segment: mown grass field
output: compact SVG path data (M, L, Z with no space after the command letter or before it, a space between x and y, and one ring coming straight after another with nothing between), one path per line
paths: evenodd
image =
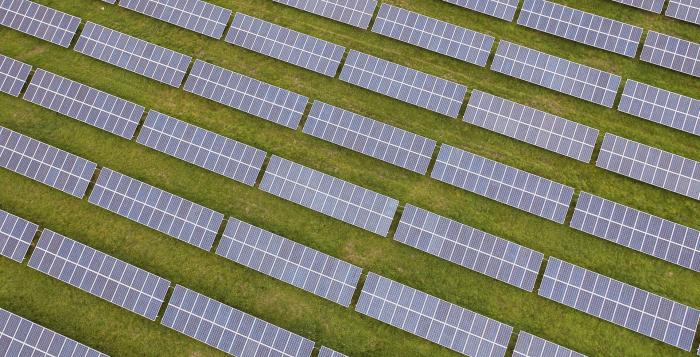
M0 124L206 206L248 222L362 267L508 324L592 356L692 356L683 351L516 288L246 186L16 98L0 94ZM0 53L70 78L346 180L458 221L700 309L700 278L699 274L557 224L303 134L243 113L4 27L0 29ZM456 353L177 240L11 172L0 169L0 207L74 239L351 356L456 356ZM39 0L38 2L189 55L472 152L651 213L700 230L700 202L529 145L344 83L96 0ZM264 0L211 0L210 2L430 73L595 127L602 132L609 132L700 161L700 140L694 136L530 84L365 31ZM136 315L22 265L0 257L0 306L114 356L218 356L221 352ZM391 0L387 2L504 39L673 91L700 99L699 79L518 26L434 0ZM604 0L557 0L561 3L700 43L699 27Z

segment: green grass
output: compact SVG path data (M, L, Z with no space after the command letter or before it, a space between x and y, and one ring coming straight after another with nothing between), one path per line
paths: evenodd
M0 94L0 124L224 213L251 223L436 296L591 356L692 356L683 351L468 270L243 185L16 98ZM430 179L226 107L6 28L0 28L0 53L65 76L341 178L470 225L694 307L700 307L700 276L696 273ZM0 169L0 207L147 270L352 356L455 356L454 352L211 254L8 171ZM692 200L490 132L210 38L95 0L40 0L44 4L198 58L493 159L695 228L700 228L700 203ZM700 141L696 137L417 48L265 0L211 1L343 45L529 105L610 132L700 161ZM0 306L114 356L216 356L220 352L8 259L0 259ZM700 98L700 81L689 76L490 18L434 0L389 0L395 4L466 27L680 93ZM561 2L644 27L700 42L698 27L603 0L585 2L568 0Z

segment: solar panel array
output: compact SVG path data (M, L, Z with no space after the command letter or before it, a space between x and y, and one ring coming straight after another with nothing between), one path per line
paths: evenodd
M368 27L377 4L377 0L356 0L348 2L347 0L273 0L273 1L328 18L357 27L364 29Z
M178 239L205 250L210 250L213 244L214 239L223 220L223 215L217 212L112 170L108 168L102 168L96 184L89 198L89 202Z
M579 197L571 223L571 227L640 252L645 253L663 260L700 272L700 231L667 220L650 214L582 191Z
M321 346L318 356L319 357L348 357L348 356L324 346Z
M525 290L532 291L536 281L543 258L543 254L522 246L420 208L407 204L405 208L394 237L397 241L449 261Z
M29 267L36 269L62 281L151 320L155 320L170 285L169 281L73 240L44 228L40 239L28 263Z
M464 85L459 84L381 59L355 50L351 50L342 69L340 76L341 80L384 95L451 117L457 117L467 89Z
M640 60L700 78L700 43L697 43L649 30L640 56Z
M664 125L693 134L700 136L700 100L688 97L643 83L628 79L625 86L618 108L619 111L626 113Z
M613 1L634 7L653 12L658 14L662 11L665 1L666 0L613 0Z
M226 36L225 41L245 48L298 66L327 76L334 77L340 64L342 58L346 48L326 41L241 13L237 13Z
M700 316L700 311L641 289L558 259L550 256L538 295L549 299L655 339L688 351L691 347Z
M80 23L80 18L76 17L28 0L0 0L0 24L21 32L58 45L68 48L75 34Z
M0 166L76 197L83 198L96 168L95 163L6 128L0 126Z
M165 326L198 340L234 356L290 356L309 357L314 347L314 342L238 310L198 293L177 284L170 299L161 323Z
M153 110L150 110L137 138L137 142L154 149L250 186L254 185L266 155L264 151L228 138Z
M270 121L296 130L309 98L298 94L205 62L196 60L185 83L184 89L189 92Z
M616 95L622 77L583 65L509 42L501 40L490 69L498 72L591 102L612 108Z
M512 331L512 327L468 310L461 307L407 286L370 272L367 276L363 289L356 307L356 311L453 350L469 356L478 357L504 357Z
M298 243L236 219L230 218L217 249L216 253L231 260L346 307L349 306L363 269Z
M38 225L0 209L0 255L21 263L26 255L34 237L38 229Z
M635 57L637 49L643 30L642 28L559 4L544 0L525 0L518 19L518 24L560 37L630 57Z
M372 28L373 32L411 44L482 67L486 65L495 37L487 35L429 17L385 3L381 6Z
M120 0L119 5L123 7L166 22L198 33L218 39L222 37L231 14L231 10L204 1L196 0Z
M608 133L606 132L596 165L604 169L695 199L700 201L700 163L696 161Z
M464 117L464 121L527 143L585 162L589 162L593 152L599 132L598 130L506 99L477 90L473 90Z
M462 150L453 147L443 143L431 175L432 178L542 217L559 223L563 223L573 195L573 188L558 183L544 178Z
M84 27L74 49L78 52L166 84L176 87L180 87L192 58L191 57L94 23L88 22Z
M131 139L144 111L144 107L125 100L107 93L49 72L39 68L34 74L23 98L28 101L104 130L127 139Z
M521 330L518 335L516 345L512 356L515 357L585 357L585 355L579 353L554 343L533 335Z
M0 309L0 349L0 355L5 356L49 356L72 357L106 357L108 356L64 336L1 308Z
M509 22L513 20L516 10L518 6L519 0L442 0L444 1L453 4L475 11L489 15Z
M345 222L386 237L398 205L397 200L301 165L280 157L273 155L269 162L259 189Z
M700 3L696 0L669 0L669 3L665 12L665 15L670 17L700 25Z
M435 141L401 129L360 115L319 101L314 101L311 111L303 129L304 133L308 134L364 154L392 164L421 174L425 174L430 163L432 154L436 145Z
M29 65L6 56L0 54L0 91L16 97L19 96L20 92L27 80L32 67Z

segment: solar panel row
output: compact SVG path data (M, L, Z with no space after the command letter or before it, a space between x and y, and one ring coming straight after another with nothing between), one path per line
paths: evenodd
M70 15L31 1L25 0L0 0L0 24L21 32L58 45L68 48L76 32L81 20L77 17Z
M612 108L621 79L619 76L557 57L506 41L501 40L491 66L491 70L498 72L588 101Z
M584 162L589 162L593 152L599 132L598 130L524 105L477 90L473 90L463 119L464 121L507 136Z
M16 97L19 96L20 92L27 80L32 67L29 65L6 56L0 54L0 91Z
M262 166L266 153L261 150L195 126L158 112L154 110L150 110L137 138L137 142L154 149L250 186L254 185Z
M341 71L340 79L344 81L381 94L454 118L457 116L467 90L465 86L375 57L355 50L351 50Z
M397 282L369 272L356 307L356 311L463 354L475 357L504 357L512 332L512 327L468 310Z
M39 68L34 74L23 98L28 101L104 130L127 139L133 138L134 133L144 111L144 107L138 105L107 93L49 72Z
M34 237L38 229L38 225L0 209L0 255L21 263L24 259L28 251Z
M355 0L351 1L343 0L273 0L273 1L328 18L357 27L364 29L368 27L377 4L377 0Z
M650 214L582 191L579 197L571 223L571 227L637 251L642 252L677 265L700 272L700 231L667 220Z
M270 356L309 357L314 347L314 342L238 310L198 293L181 286L177 285L170 299L161 323L165 326L198 340L234 356Z
M697 43L649 30L640 56L640 60L700 78L700 43Z
M321 346L318 356L319 357L348 357L348 356L324 346Z
M443 1L465 8L492 16L509 22L513 20L516 10L518 6L519 0L443 0Z
M24 135L0 126L0 166L54 188L79 198L84 196L96 168L96 164L92 162Z
M273 155L269 162L260 187L261 190L369 231L386 237L398 205L397 200L301 165L277 156Z
M459 265L528 291L533 291L543 258L543 254L525 247L465 225L409 204L405 207L394 237L397 241Z
M202 61L196 60L185 83L184 90L275 123L291 128L296 130L309 98L257 80L243 75Z
M211 249L214 239L223 220L222 214L127 176L107 168L102 168L96 184L89 198L89 202L178 239L207 251Z
M425 174L430 163L432 154L436 145L435 141L401 129L319 101L314 101L312 108L303 129L305 133L395 165L421 174Z
M35 323L1 308L0 309L0 350L0 355L9 357L12 356L38 356L79 357L107 357L107 355L101 353L84 345Z
M579 353L554 343L533 335L521 330L518 335L518 336L515 348L513 352L513 357L585 357L585 355Z
M94 23L88 21L83 29L74 50L81 53L166 84L176 87L180 87L192 58L191 57Z
M346 48L308 35L241 13L237 13L226 36L226 42L287 62L312 71L332 77L336 74Z
M372 28L373 32L411 44L482 67L486 65L495 38L490 36L413 12L386 3L381 5L379 12Z
M559 223L563 223L573 195L573 188L558 183L544 178L459 149L443 143L431 175L432 178L542 217Z
M700 316L700 311L608 277L550 256L539 291L539 295L586 313L679 348L689 351L691 347Z
M700 163L696 161L677 155L621 137L606 132L596 165L604 169L695 199L700 201Z
M664 6L665 0L613 0L613 1L634 7L660 14Z
M73 240L44 228L40 239L28 263L29 267L33 268L89 293L151 320L155 320L170 285L169 281Z
M231 14L231 10L200 0L120 0L119 5L123 7L166 22L204 35L218 39L222 37Z
M231 260L346 307L349 306L363 269L298 243L234 218L230 218L217 249L216 253Z
M700 136L700 100L688 97L643 83L628 79L625 86L618 108L619 111L626 113L670 127Z
M696 0L670 0L666 10L665 15L674 18L696 24L696 25L700 25L700 3Z
M557 36L588 45L630 57L635 57L636 53L643 30L642 28L559 4L544 0L525 0L518 19L518 24Z

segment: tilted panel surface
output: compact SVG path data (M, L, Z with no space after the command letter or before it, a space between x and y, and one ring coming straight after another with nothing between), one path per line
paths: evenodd
M0 24L21 32L58 45L68 48L79 26L81 19L54 9L28 0L0 0Z
M200 0L120 0L118 5L143 14L198 33L218 39L222 37L231 14L231 10Z
M518 6L519 0L443 0L443 1L478 12L486 14L509 22L513 20L516 10Z
M368 27L377 4L376 0L278 0L273 1L328 18L357 27L364 29Z
M26 82L32 68L30 65L0 54L0 91L16 97L20 94L21 90Z
M34 237L38 229L38 225L22 218L0 209L0 255L21 263L24 259L28 251Z
M646 38L640 57L640 60L644 61L690 75L700 78L700 44L653 31L649 31Z

